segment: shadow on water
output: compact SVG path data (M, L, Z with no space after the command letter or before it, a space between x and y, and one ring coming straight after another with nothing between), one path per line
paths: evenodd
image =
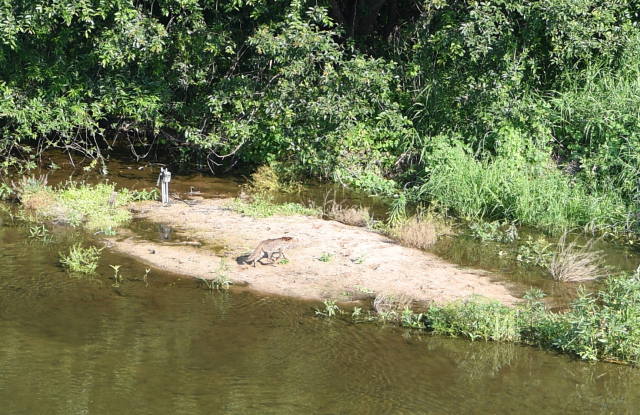
M211 292L197 281L151 269L147 286L142 280L146 266L104 249L97 275L90 277L73 277L63 270L57 254L84 237L80 232L66 227L55 231L55 242L48 244L30 240L28 229L3 220L0 227L0 248L3 254L0 269L0 400L3 414L139 413L150 414L272 414L519 413L634 413L640 400L640 372L634 368L600 363L589 364L519 345L464 341L369 324L353 324L347 319L330 320L314 317L313 309L321 304L263 295L233 286L231 292ZM111 265L119 265L123 281L115 288Z

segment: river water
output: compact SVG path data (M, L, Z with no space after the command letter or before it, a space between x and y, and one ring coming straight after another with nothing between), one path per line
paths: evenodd
M91 237L67 227L50 228L55 242L43 243L29 239L29 228L15 223L5 214L0 221L0 414L441 414L635 413L640 409L640 372L636 368L602 363L589 363L526 346L467 341L374 324L354 324L346 317L331 319L315 317L314 308L323 304L265 295L234 286L229 292L212 292L195 280L153 269L144 283L145 266L104 249L97 275L90 277L71 276L61 268L58 253L73 243ZM212 193L233 193L238 185L226 181ZM134 175L123 180L153 181L150 172L144 180L134 176L144 171L124 169L122 174ZM124 279L116 288L111 265L119 265Z

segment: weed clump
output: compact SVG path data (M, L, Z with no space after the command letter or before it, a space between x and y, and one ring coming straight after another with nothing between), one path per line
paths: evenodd
M317 316L322 316L330 318L334 316L339 313L341 314L343 313L337 304L337 300L324 300L323 303L326 306L324 311L317 308L315 312Z
M301 188L301 183L294 179L293 175L285 173L287 172L281 168L277 169L270 165L265 164L258 167L256 171L252 174L248 184L246 187L249 193L254 193L275 192L280 191L288 193L298 192Z
M484 297L474 295L470 299L455 301L442 306L432 305L427 314L428 326L436 333L454 336L463 336L474 340L481 339L486 341L490 340L497 341L521 341L519 315L517 309L513 309L502 304L496 300L490 300Z
M505 229L504 228L507 223L502 223L499 221L487 222L481 221L477 221L469 225L473 237L482 241L482 242L491 241L503 243L511 243L519 239L517 228L513 222Z
M579 291L579 298L573 302L565 312L556 313L548 310L540 300L544 295L540 290L532 290L525 295L526 302L512 307L505 306L496 301L477 296L465 301L456 301L442 306L432 305L423 318L426 327L436 333L484 340L521 342L560 350L587 360L601 360L622 363L640 364L640 268L632 276L624 275L608 278L603 289L595 293L588 293L581 287Z
M431 219L423 220L413 217L394 226L389 229L389 233L404 246L406 246L421 249L427 249L436 243L438 239L438 233L435 222Z
M532 289L525 294L523 302L514 306L506 306L495 300L476 295L466 299L453 301L442 305L432 303L426 312L416 313L410 309L411 301L407 298L378 294L373 302L373 311L365 311L358 307L354 308L350 318L355 322L370 322L391 323L412 329L427 330L437 334L465 337L473 341L477 340L507 342L516 342L558 350L584 359L636 364L640 363L640 266L632 276L623 274L607 279L602 289L595 293L588 293L581 287L578 292L579 296L564 312L554 312L545 307L542 299L545 295L540 289ZM343 312L336 306L335 301L325 301L325 310L316 309L316 315L331 317Z
M208 279L201 277L195 277L203 282L210 291L216 290L218 291L222 289L228 290L233 283L229 277L229 272L230 270L225 258L222 258L218 267L215 271L215 275L212 279ZM146 281L146 275L145 277L145 283ZM148 275L148 269L147 272Z
M335 198L327 201L329 193L327 193L323 208L323 216L328 218L348 225L364 227L370 223L371 219L368 207L359 207L355 206L345 207L343 202L338 203Z
M591 239L580 248L575 240L567 244L566 239L568 234L565 232L561 237L557 246L557 250L553 255L549 264L548 269L554 279L560 281L582 281L595 279L603 276L601 265L602 259L601 251L593 251L594 239Z
M99 249L94 246L87 248L83 248L80 243L79 243L72 246L68 254L59 253L60 257L60 261L67 270L71 272L76 272L86 274L90 274L94 273L98 265L98 262L100 258L101 252L104 248Z
M115 183L101 183L94 185L83 183L77 183L70 180L54 189L47 185L47 179L45 175L38 178L24 176L18 183L13 183L13 189L26 211L35 212L36 217L41 216L66 222L74 227L83 224L90 230L100 230L109 232L127 222L131 219L132 215L124 206L132 201L155 198L156 194L152 192L131 192L127 189L115 190Z
M47 186L48 180L47 176L40 176L39 178L24 176L16 183L12 182L12 190L23 205L25 209L35 212L39 212L55 203L55 195L51 188Z
M412 302L412 299L406 296L402 295L396 297L395 295L378 294L373 301L373 308L378 318L382 322L400 322L404 310L408 310Z

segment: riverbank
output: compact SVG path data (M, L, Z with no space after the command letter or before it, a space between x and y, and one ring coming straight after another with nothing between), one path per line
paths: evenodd
M139 235L132 231L119 231L118 237L107 238L107 243L118 252L129 255L150 265L184 275L209 279L214 277L224 257L228 269L228 276L234 284L245 284L256 291L307 299L337 299L343 301L359 300L380 294L406 297L421 303L443 303L477 294L496 299L505 304L512 304L517 301L506 285L488 272L476 270L461 269L427 252L401 246L387 237L364 228L302 215L258 218L244 216L229 209L229 199L210 199L196 198L193 205L176 201L167 207L154 201L135 202L129 206L135 217L168 227L179 237L164 242L158 235ZM262 240L283 237L294 237L294 244L285 252L290 263L274 265L263 265L259 263L254 267L244 263L244 256L250 253Z

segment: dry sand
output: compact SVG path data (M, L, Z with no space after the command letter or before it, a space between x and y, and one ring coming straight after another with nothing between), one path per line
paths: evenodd
M504 283L497 281L490 273L459 268L427 252L401 246L385 236L362 228L312 217L298 216L275 216L267 218L256 218L243 216L226 208L228 200L200 199L192 206L177 200L167 207L158 202L139 202L130 206L135 216L170 227L178 237L178 241L163 242L157 234L149 240L129 231L122 237L108 239L115 250L132 256L153 266L191 277L213 278L222 258L226 258L230 279L237 284L246 284L256 291L309 299L322 299L357 300L381 294L408 297L422 303L433 301L439 303L478 294L511 304L517 301ZM263 240L287 236L294 237L294 245L285 252L290 262L286 264L270 265L266 259L255 267L245 264L242 257L249 254ZM324 254L331 254L331 260L325 263L319 259Z

